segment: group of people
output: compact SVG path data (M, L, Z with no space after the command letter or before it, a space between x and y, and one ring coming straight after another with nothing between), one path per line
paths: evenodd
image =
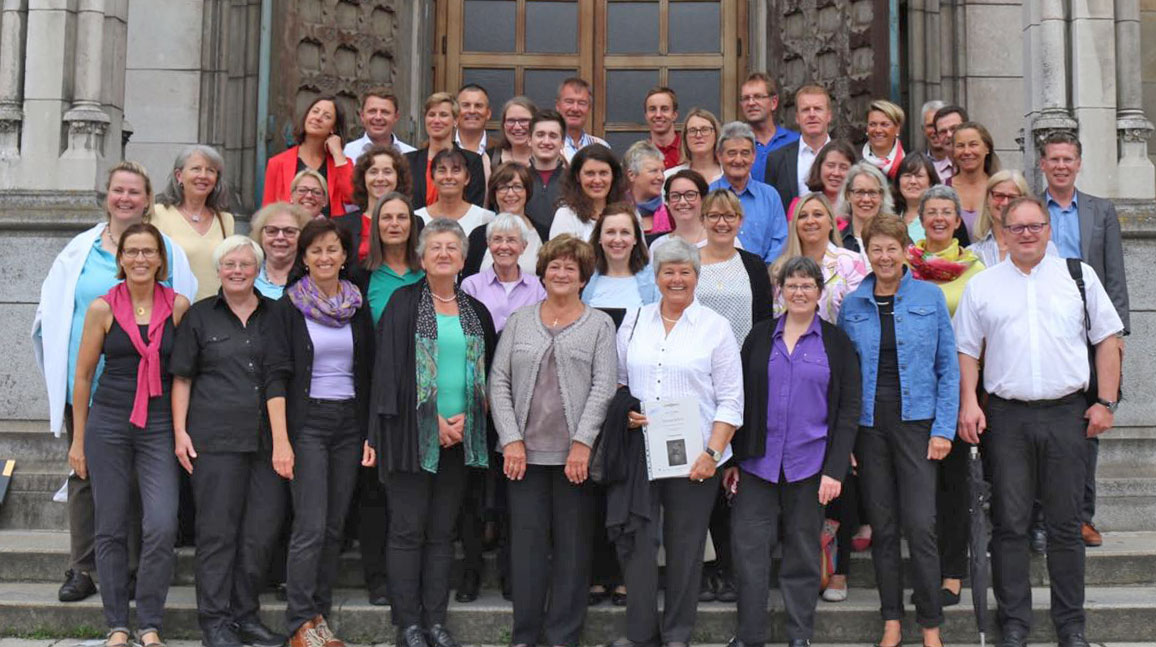
M830 137L831 97L821 86L804 85L793 95L798 133L774 122L780 98L774 79L756 72L741 84L742 121L726 123L696 107L680 122L676 91L655 87L642 106L651 134L618 157L585 127L593 96L587 81L563 81L553 110L517 96L501 107L497 143L488 143L489 95L479 85L431 95L424 105L425 142L416 150L396 138L399 100L382 87L365 93L359 116L366 135L349 143L340 102L321 96L306 107L292 147L268 161L263 204L246 236L236 234L221 155L206 145L182 150L159 196L141 165L122 161L109 172L104 220L66 245L45 280L32 334L49 393L51 430L69 437L71 561L60 600L83 599L100 587L110 647L159 647L183 478L193 494L198 618L206 647L341 647L328 622L339 555L355 526L370 602L388 606L404 647L457 647L446 621L457 538L466 556L455 600L477 599L486 544L497 545L502 594L513 602L512 646L577 646L588 606L607 599L626 608L625 632L615 647L690 644L699 601L735 602L738 610L733 647L761 647L767 640L771 553L781 543L779 578L791 647L808 645L819 600L845 601L850 551L871 546L883 622L879 647L899 647L905 603L900 539L909 543L915 615L926 647L941 647L942 607L958 603L967 563L967 447L980 443L994 485L992 554L1004 647L1022 646L1031 624L1027 550L1046 542L1054 619L1062 647L1083 647L1083 549L1100 541L1092 522L1096 435L1112 427L1129 313L1118 222L1110 203L1074 190L1082 145L1070 134L1049 135L1039 157L1049 186L1041 201L1018 171L1000 169L990 134L962 108L932 102L922 108L928 151L906 152L898 137L905 112L886 100L870 104L863 148ZM650 479L646 456L647 413L679 400L696 404L703 452L687 458L689 477ZM287 636L260 622L258 595L284 581ZM833 559L823 560L825 535L838 546ZM129 600L136 597L136 637L129 626Z

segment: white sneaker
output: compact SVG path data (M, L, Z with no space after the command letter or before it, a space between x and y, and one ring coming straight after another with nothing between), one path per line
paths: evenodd
M837 589L829 587L823 591L821 596L824 601L831 602L841 602L847 600L848 592L846 588Z

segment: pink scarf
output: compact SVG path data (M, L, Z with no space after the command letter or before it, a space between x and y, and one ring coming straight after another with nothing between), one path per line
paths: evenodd
M157 283L154 288L153 308L148 328L149 344L145 346L135 319L131 295L126 284L122 282L113 287L104 298L110 305L115 321L126 333L141 358L138 368L137 385L130 422L134 427L143 428L147 425L149 398L162 395L160 347L162 343L164 325L172 314L175 295L174 291Z

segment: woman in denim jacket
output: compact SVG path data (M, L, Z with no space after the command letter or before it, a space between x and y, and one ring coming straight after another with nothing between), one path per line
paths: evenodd
M939 593L940 573L935 527L937 462L949 453L954 436L958 405L958 365L952 326L943 292L933 284L913 279L904 264L908 236L906 225L896 216L880 215L863 227L864 248L873 272L844 300L838 321L856 346L861 362L863 397L856 451L867 515L873 529L873 558L885 627L878 647L895 647L901 643L903 572L900 551L900 527L907 539L914 568L914 603L925 647L942 647L939 630L943 617Z

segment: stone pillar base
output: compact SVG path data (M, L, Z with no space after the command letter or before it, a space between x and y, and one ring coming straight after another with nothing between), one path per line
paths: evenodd
M1148 156L1147 141L1154 129L1153 125L1141 114L1122 115L1116 122L1120 145L1120 156L1117 169L1119 187L1118 194L1121 198L1148 200L1156 199L1156 169Z

